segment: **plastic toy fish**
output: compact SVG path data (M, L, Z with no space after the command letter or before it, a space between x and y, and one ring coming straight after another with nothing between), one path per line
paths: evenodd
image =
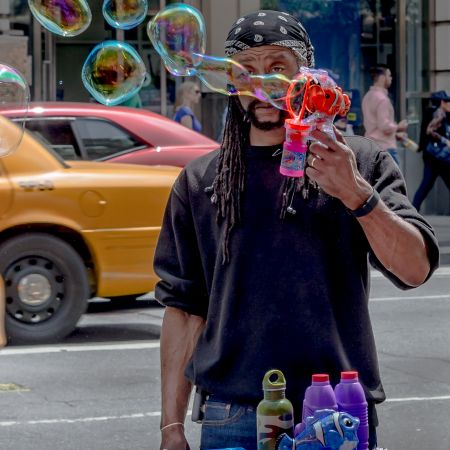
M277 439L276 450L351 450L356 448L358 444L357 431L360 421L356 418L345 412L337 412L327 409L315 411L314 417L307 417L304 430L293 439L286 434L283 434Z

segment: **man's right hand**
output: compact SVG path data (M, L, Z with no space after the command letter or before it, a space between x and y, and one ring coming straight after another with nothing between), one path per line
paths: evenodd
M180 427L175 427L175 428L169 428L162 431L162 437L161 441L160 450L191 450L184 434L184 430ZM176 428L180 428L181 429L176 429Z
M404 119L400 121L397 126L397 131L406 131L408 127L408 121L405 119Z

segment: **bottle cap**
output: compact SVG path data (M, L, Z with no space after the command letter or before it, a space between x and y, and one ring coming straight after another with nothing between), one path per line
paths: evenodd
M329 375L327 374L313 374L312 377L312 381L315 382L329 382Z
M265 375L262 383L264 391L271 391L286 390L286 381L283 373L280 370L275 369L267 371Z
M285 122L285 127L291 129L305 132L311 129L311 125L305 124L301 122L294 119L286 119Z
M358 380L358 372L356 371L345 371L341 372L341 380Z

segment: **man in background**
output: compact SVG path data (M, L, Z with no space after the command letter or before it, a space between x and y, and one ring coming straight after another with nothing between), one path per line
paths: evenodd
M397 133L401 133L406 131L408 125L406 120L403 120L398 123L395 121L394 110L392 103L388 95L388 90L392 83L392 74L390 69L385 65L380 64L370 69L370 74L373 80L373 84L363 98L362 103L363 118L365 130L365 136L376 142L382 150L388 151L399 166L397 147Z

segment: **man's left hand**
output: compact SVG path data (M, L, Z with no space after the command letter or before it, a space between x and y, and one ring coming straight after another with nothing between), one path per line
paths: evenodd
M336 136L336 140L332 139L329 135L319 130L313 131L312 136L315 140L310 147L310 151L307 162L306 173L310 179L316 182L320 188L328 194L341 200L345 206L351 210L357 209L369 198L373 191L372 187L360 174L357 167L355 155L339 131L334 128Z

